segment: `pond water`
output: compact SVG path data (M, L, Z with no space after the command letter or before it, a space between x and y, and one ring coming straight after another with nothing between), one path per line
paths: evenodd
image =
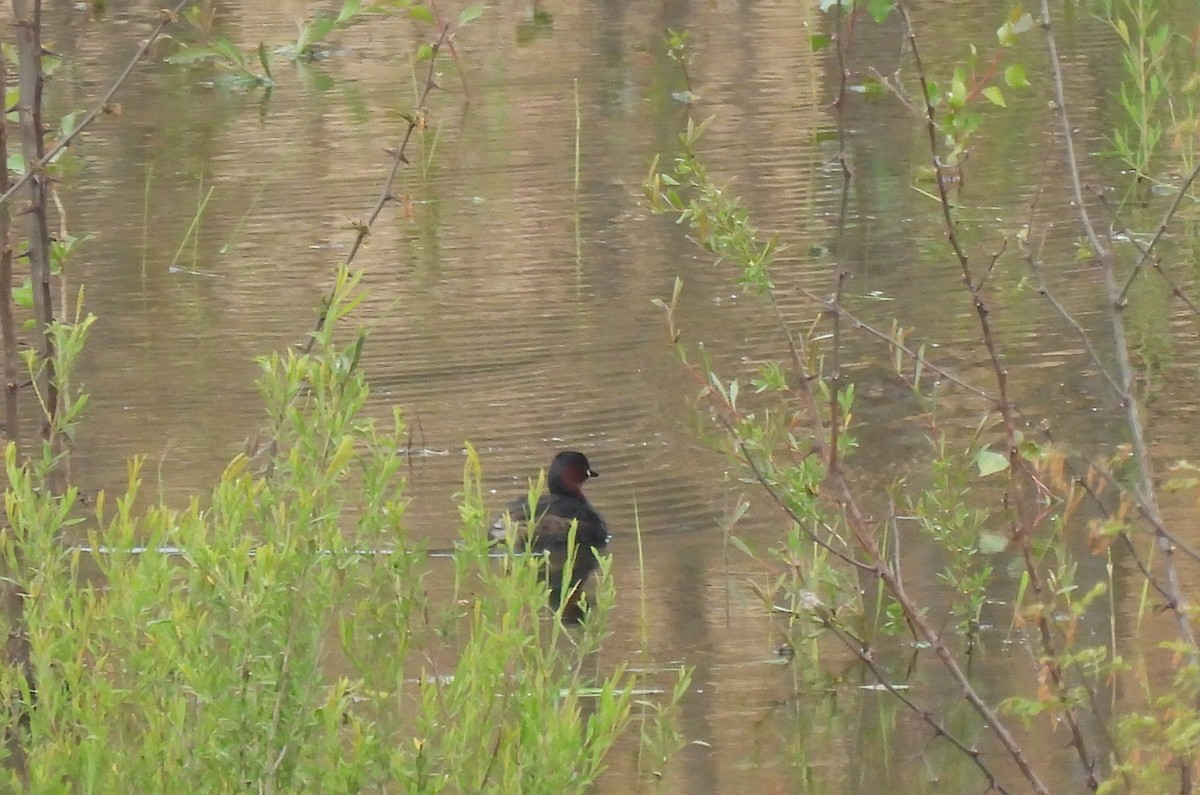
M781 539L788 522L705 441L712 428L671 348L663 313L651 303L685 279L679 317L688 344L703 343L727 377L750 375L757 361L783 353L782 338L761 300L737 289L732 272L689 243L681 227L644 209L641 182L655 154L670 158L688 114L715 119L703 146L711 168L743 196L760 229L777 232L788 246L776 274L787 320L805 326L816 316L796 288L830 289L841 189L833 108L837 69L831 49L813 53L808 36L828 26L812 5L783 2L502 2L460 34L430 102L429 123L394 189L412 203L387 208L356 261L371 292L356 318L371 331L364 358L378 417L402 406L412 434L409 525L438 549L454 543L465 442L479 449L494 506L514 497L559 448L583 449L601 474L588 493L611 527L618 606L606 656L660 671L685 663L697 671L678 724L688 743L658 781L638 775L633 740L615 750L600 792L979 792L978 774L884 692L848 659L831 661L840 685L778 658L779 638L748 582L767 582L768 573L724 544L722 524L742 496L755 503L737 531L752 546ZM71 466L84 491L121 486L127 457L144 453L153 485L171 503L205 490L262 424L254 358L302 341L339 261L375 200L424 75L408 56L429 28L389 17L344 31L327 58L300 68L276 62L278 84L269 95L223 88L214 70L166 65L167 42L118 95L122 111L89 129L75 149L83 168L64 193L69 231L92 236L67 277L67 291L86 286L87 308L98 316L82 379L93 400ZM921 167L929 160L924 129L896 100L855 95L848 109L848 155L854 174L842 260L851 269L848 306L883 329L897 317L948 366L978 385L991 387L973 310L960 285ZM992 115L974 147L960 197L965 241L982 264L1024 225L1040 177L1039 213L1062 219L1045 240L1052 284L1080 316L1102 327L1103 293L1094 269L1074 258L1076 232L1046 79ZM1116 444L1117 403L1068 326L1028 298L1028 271L1012 246L1000 259L989 291L1019 405L1082 448ZM854 337L845 369L860 390L855 412L862 476L884 487L927 451L918 405L888 371L882 345ZM62 107L83 107L110 82L149 27L158 3L113 4L102 18L66 2L49 10L47 45L68 58L52 89ZM1101 151L1113 122L1111 87L1120 76L1109 28L1082 13L1062 24L1068 87L1081 151ZM930 72L943 74L973 41L990 48L1009 9L981 1L921 3L915 14ZM1151 418L1165 458L1196 454L1198 432L1192 403L1197 347L1174 352ZM221 3L215 24L242 47L289 41L306 3ZM901 23L856 28L851 66L856 75L906 68ZM1019 645L983 661L973 675L999 693L1030 677L1031 662ZM684 79L665 51L668 28L691 32L694 108L677 101ZM1068 792L1080 787L1076 765L1059 737L1032 752ZM969 428L985 407L965 399L942 419ZM1033 35L1014 56L1039 73L1046 55ZM917 677L918 694L953 698L949 683ZM644 592L639 585L634 517L645 544ZM1182 316L1141 319L1150 327L1195 322ZM1107 176L1090 160L1086 177L1102 186ZM641 648L641 610L648 616L650 645ZM990 650L1005 649L1003 626Z

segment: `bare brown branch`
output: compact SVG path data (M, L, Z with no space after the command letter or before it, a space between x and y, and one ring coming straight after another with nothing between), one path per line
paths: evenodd
M392 187L402 165L409 163L406 156L407 148L415 132L424 128L427 99L437 86L436 71L438 52L446 44L451 26L443 23L438 39L432 46L432 52L423 90L414 112L410 118L401 145L391 152L391 167L380 190L380 194L366 221L355 223L356 235L343 264L347 267L352 263L374 224L387 204L396 199ZM314 327L300 349L306 353L310 352L318 333L323 329L328 319L328 309L333 296L332 289L324 303Z

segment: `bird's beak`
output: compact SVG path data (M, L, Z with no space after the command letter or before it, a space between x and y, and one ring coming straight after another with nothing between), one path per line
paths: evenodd
M587 471L588 478L594 478L599 477L599 473L589 468Z

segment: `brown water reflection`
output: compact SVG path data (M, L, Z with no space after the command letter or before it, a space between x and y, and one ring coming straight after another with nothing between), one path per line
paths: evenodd
M465 441L478 447L497 507L559 448L579 448L605 473L588 491L611 525L619 598L616 634L605 654L659 671L684 663L697 669L679 724L689 743L660 784L636 775L635 742L617 749L602 792L684 792L924 792L941 766L940 792L977 790L976 775L912 718L832 650L827 673L779 664L771 623L746 583L767 575L725 548L719 526L741 494L755 495L701 439L705 423L688 402L696 389L674 360L654 298L667 297L677 274L687 281L680 314L688 342L706 341L716 361L735 374L780 351L781 338L756 299L743 294L667 220L649 218L639 205L641 179L655 153L670 153L686 113L670 95L683 86L662 45L667 27L693 33L698 117L717 116L706 149L751 205L760 228L778 230L792 247L777 276L791 322L811 320L813 309L788 290L828 285L840 186L827 106L833 66L806 44L820 17L792 3L540 3L554 21L531 36L529 4L500 2L458 44L470 105L447 68L426 136L397 188L413 198L412 215L386 213L359 259L372 292L358 317L372 332L365 359L380 417L401 405L413 429L411 528L437 548L453 543ZM344 50L302 72L287 69L269 98L198 85L197 74L159 64L139 73L121 98L123 114L87 134L78 150L86 166L70 197L72 231L95 235L70 277L99 317L83 378L94 399L73 467L86 490L119 486L127 456L147 453L168 501L205 489L260 422L252 359L300 340L352 236L346 226L370 207L414 93L407 53L420 31L391 19L344 35ZM852 227L843 252L852 270L853 310L884 327L897 315L964 377L988 384L971 308L961 293L938 294L956 281L933 206L913 188L924 153L923 132L892 102L855 100L851 113ZM993 295L1021 406L1090 444L1108 444L1114 402L1068 329L1051 319L1005 312L1025 272L1014 256L1001 261ZM1036 88L977 147L963 197L966 242L988 252L1019 227L1032 187L1011 180L1033 172L1055 130ZM144 2L97 20L67 5L55 10L51 46L72 56L56 87L64 107L83 104L119 67L157 8ZM860 339L848 371L860 382L859 431L868 476L886 484L925 448L922 430L906 420L920 410L880 366L879 349ZM1101 89L1110 79L1102 28L1081 18L1069 73L1084 147L1096 149L1107 129ZM989 41L1008 10L976 3L923 3L919 16L929 41ZM304 4L223 4L221 26L241 43L285 40ZM1190 399L1196 350L1181 351L1157 423L1182 456L1198 442ZM856 68L893 69L901 47L897 23L861 30ZM1102 300L1084 265L1073 265L1067 238L1054 280L1078 311L1098 311ZM989 657L975 673L999 692L1029 679L1024 652ZM777 539L786 525L767 505L756 505L738 529L753 544ZM1074 786L1076 772L1055 743L1034 746ZM640 594L633 536L636 515L645 538L646 590ZM955 701L946 684L915 678L916 695ZM581 182L574 189L575 87L580 102ZM942 420L972 422L982 405L965 400ZM651 648L640 649L639 612L644 601L651 630ZM1040 201L1068 216L1066 192L1050 191ZM205 197L197 244L180 243ZM960 56L930 50L931 70ZM1050 160L1049 181L1061 178L1062 164ZM1007 648L998 629L989 650Z

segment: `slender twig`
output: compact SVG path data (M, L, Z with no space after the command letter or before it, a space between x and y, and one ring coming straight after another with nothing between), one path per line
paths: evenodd
M106 92L86 114L80 118L74 128L57 141L35 161L27 163L25 174L0 194L0 204L4 204L30 179L47 165L102 113L110 108L109 102L131 73L135 65L139 62L166 27L177 19L179 12L192 0L182 0L170 9L162 9L158 23L148 37L144 39L125 68ZM28 0L16 0L21 3Z
M944 738L971 760L987 780L989 792L993 790L1007 795L1012 792L997 780L996 775L986 764L980 751L957 737L929 710L918 705L901 690L890 682L886 673L876 661L870 651L842 626L838 624L835 617L825 608L818 615L822 626L828 629L872 672L878 683L924 722L933 729L935 736Z
M744 439L740 438L732 425L723 422L727 430L736 440L739 455L749 468L765 491L799 528L809 540L847 564L861 571L871 573L875 571L874 564L858 560L834 546L826 539L812 531L808 521L795 511L758 463Z
M391 189L402 165L408 163L406 152L409 143L416 130L424 128L426 102L433 90L439 87L436 78L436 67L438 52L447 41L450 28L449 24L443 24L438 40L432 46L429 68L422 93L418 101L416 110L409 118L403 141L399 147L391 151L391 167L382 185L379 196L366 221L355 223L356 234L349 252L343 262L343 266L348 266L352 263L374 224L387 204L396 198ZM316 340L316 335L325 327L335 286L326 297L314 327L300 349L306 353L310 352Z
M1123 298L1125 289L1117 281L1113 252L1099 240L1083 199L1080 169L1074 150L1072 130L1068 116L1061 62L1052 28L1048 0L1041 0L1042 27L1044 32L1067 160L1068 171L1080 221L1101 264L1107 298L1116 364L1119 377L1117 393L1124 411L1138 477L1134 490L1139 509L1154 528L1156 542L1162 554L1170 607L1176 619L1179 636L1189 646L1188 657L1192 664L1200 663L1200 652L1189 614L1189 604L1182 587L1174 556L1177 546L1165 531L1155 489L1152 463L1139 403L1133 393L1135 377L1123 317ZM1175 210L1170 207L1164 219L1164 226ZM1188 768L1189 760L1181 758L1181 766ZM1161 226L1155 241L1163 234ZM1181 200L1177 197L1173 207Z
M1200 174L1200 163L1199 161L1182 183L1174 199L1163 215L1150 242L1144 246L1130 234L1129 239L1140 251L1141 257L1135 264L1124 285L1121 289L1117 300L1120 305L1124 305L1133 283L1144 268L1146 262L1152 260L1154 268L1172 289L1172 295L1182 298L1194 314L1200 314L1200 309L1165 272L1156 257L1152 258L1153 251L1166 232L1171 221L1177 213L1182 202L1192 184ZM1115 218L1117 214L1109 208L1107 202L1101 197L1103 204Z
M847 146L846 120L847 72L846 66L851 40L850 25L842 26L844 9L840 1L835 11L836 56L839 72L839 92L834 104L838 129L839 151L836 158L842 175L831 296L829 303L833 306L840 306L849 272L845 264L845 247L850 191L853 175L849 166L846 152ZM830 356L829 424L830 444L826 455L831 466L837 467L839 455L839 438L842 424L840 394L842 387L842 368L841 364L842 342L841 314L835 311L831 315L832 337Z
M34 343L37 356L35 386L42 402L41 436L51 447L51 454L56 455L54 427L58 405L53 342L49 332L54 315L50 275L50 235L48 219L48 178L42 165L45 148L42 117L42 106L45 75L42 67L41 22L41 0L13 0L19 57L18 76L18 112L23 157L28 165L25 176L9 189L10 194L23 184L28 187L28 257L32 290ZM60 484L52 482L51 489L57 491Z
M1050 289L1046 281L1040 257L1045 231L1036 242L1027 242L1022 245L1022 254L1035 278L1038 292L1077 333L1092 363L1109 384L1115 394L1121 394L1121 387L1094 345L1089 334L1071 312L1061 303ZM1131 494L1125 485L1112 476L1108 469L1091 460L1085 455L1081 455L1085 463L1104 480L1106 484L1131 498L1140 515L1152 526L1155 532L1166 537L1173 547L1195 561L1200 563L1200 552L1181 540L1164 525L1160 516L1145 508L1135 494ZM1150 580L1152 587L1162 595L1168 603L1173 603L1174 599L1157 580L1150 575L1140 558L1136 558L1138 567ZM1026 230L1033 230L1035 212L1044 186L1040 182L1030 202ZM1107 513L1105 505L1089 487L1089 492L1098 506ZM1043 428L1042 432L1048 441L1053 441L1050 429ZM1121 533L1132 550L1133 546L1126 533ZM1086 486L1086 481L1076 473L1076 480ZM1049 149L1043 159L1043 175L1045 160L1049 154ZM1165 217L1169 217L1174 211L1170 211Z
M4 409L6 438L20 449L21 432L19 423L18 376L18 354L12 301L13 250L11 243L11 215L7 204L0 204L0 337L3 345ZM9 190L7 122L0 118L0 194ZM0 98L7 97L7 59L0 57Z
M1009 464L1009 492L1014 513L1010 537L1021 554L1030 584L1035 593L1043 593L1045 586L1033 549L1033 534L1045 515L1029 509L1043 489L1020 453L1018 416L1008 396L1008 374L995 340L989 309L983 298L980 279L973 278L967 254L960 243L940 159L936 118L911 17L906 2L897 4L905 23L908 42L925 102L926 128L947 240L959 264L963 284L971 299L999 393L997 408L1003 421ZM1080 759L1090 788L1097 787L1096 760L1085 739L1074 708L1064 699L1062 713L1071 735L1071 743ZM1057 645L1049 617L1041 610L1035 620L1046 666L1056 690L1065 693L1061 667L1056 663ZM1014 757L1032 784L1037 777L1021 754Z

